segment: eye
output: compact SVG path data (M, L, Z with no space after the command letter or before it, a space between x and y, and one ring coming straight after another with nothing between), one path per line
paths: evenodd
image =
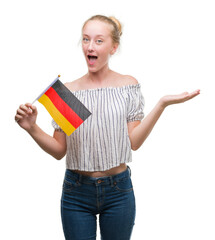
M86 37L83 37L83 42L85 42L85 43L89 41L90 40Z
M99 39L95 42L97 42L99 44L103 43L103 40Z

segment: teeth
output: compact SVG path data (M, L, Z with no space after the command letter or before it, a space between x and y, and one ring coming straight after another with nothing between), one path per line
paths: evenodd
M90 65L93 65L96 61L98 57L96 56L92 56L88 55L88 57Z
M92 56L88 55L88 59L90 60L91 59L97 59L97 56Z

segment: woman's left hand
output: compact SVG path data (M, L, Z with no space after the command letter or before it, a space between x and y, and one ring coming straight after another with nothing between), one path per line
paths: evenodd
M200 90L197 90L191 93L185 92L181 94L175 95L169 95L162 97L160 101L163 106L163 107L167 107L169 105L181 103L185 102L195 97L200 94Z

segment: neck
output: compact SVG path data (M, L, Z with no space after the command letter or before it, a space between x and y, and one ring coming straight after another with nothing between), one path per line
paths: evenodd
M101 85L102 86L106 81L109 75L112 71L113 70L110 70L108 66L105 67L96 72L91 72L89 71L87 75L88 81L92 81L90 82L97 85Z

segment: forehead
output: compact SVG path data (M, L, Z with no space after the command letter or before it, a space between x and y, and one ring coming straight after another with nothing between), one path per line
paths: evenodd
M111 32L111 28L112 26L110 24L103 22L99 20L91 20L87 22L84 27L82 31L82 34L85 35L89 35L89 36L93 35L97 35L110 36Z

